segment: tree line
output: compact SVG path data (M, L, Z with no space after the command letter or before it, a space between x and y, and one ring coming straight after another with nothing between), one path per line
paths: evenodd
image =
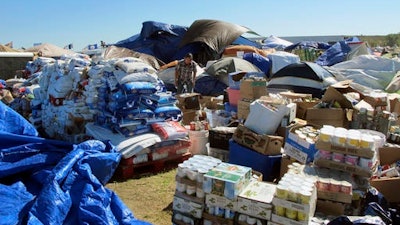
M396 46L400 46L400 33L396 33L398 34L391 34L378 36L368 36L360 35L359 38L363 41L367 42L369 46L374 47L380 46L383 47L388 46L392 47Z

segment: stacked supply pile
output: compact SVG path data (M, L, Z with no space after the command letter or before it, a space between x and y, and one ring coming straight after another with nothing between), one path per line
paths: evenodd
M300 124L292 127L289 131L286 139L285 140L284 149L284 153L288 156L304 164L312 162L314 158L315 153L317 153L317 148L315 144L318 138L320 131L320 126L316 125L309 125L311 124L301 125Z
M181 110L175 106L175 99L170 92L166 92L163 83L157 78L155 69L137 58L128 57L115 60L111 60L105 65L103 75L103 83L98 89L98 93L96 121L98 125L107 127L116 131L128 137L139 134L151 132L151 124L157 122L169 120L174 120L179 121L181 118Z
M314 159L314 164L319 167L345 172L351 174L354 179L350 181L346 178L344 181L351 182L352 188L352 197L351 201L353 208L348 214L358 215L360 208L359 199L363 197L365 194L369 185L369 180L379 164L378 157L378 150L384 142L385 137L379 137L376 131L368 130L359 130L347 129L340 127L334 127L326 125L322 127L316 144L318 151ZM349 203L348 196L338 194L334 197L329 198L325 193L321 192L321 199L330 200L334 202ZM342 181L344 180L336 180L336 181L326 182L331 188L336 189L336 184L340 185L337 181ZM337 214L343 213L343 210L336 213Z
M283 137L276 135L278 127L279 127L285 117L295 119L295 110L291 110L290 104L286 104L284 100L268 96L264 96L254 101L250 105L250 112L244 124L240 123L234 133L231 142L230 140L229 158L229 162L245 166L248 166L257 171L262 173L264 181L272 181L278 177L279 171L278 173L281 157L282 159L281 149L283 145Z
M239 98L237 101L237 115L239 120L246 120L250 112L250 105L254 100L258 99L262 96L267 96L266 79L263 77L257 76L257 74L252 74L248 73L245 78L241 79L239 85L240 88L239 93ZM230 78L233 79L235 78Z
M204 176L203 185L203 189L205 193L205 206L206 210L203 214L205 224L234 224L234 220L238 210L237 206L238 196L250 183L252 175L252 168L228 163L220 163L215 167L208 171Z
M205 193L203 187L204 175L208 173L213 168L217 166L221 161L212 157L201 155L196 155L183 162L178 165L176 177L176 189L173 201L173 213L172 222L175 224L201 224L203 213L205 206Z
M238 224L242 225L253 224L259 224L266 225L271 220L272 208L272 201L276 188L275 184L260 181L263 178L249 167L242 166L235 164L225 163L220 160L213 157L201 155L196 155L183 162L178 165L176 177L176 190L173 202L173 215L172 220L174 224L196 224L215 225L220 224L229 225Z
M276 191L276 184L264 182L257 180L252 180L248 186L239 194L237 201L237 210L238 214L237 219L237 224L242 225L247 225L256 224L265 225L270 223L273 208L272 203L273 197Z
M317 195L315 184L315 180L300 173L293 172L289 172L284 175L276 187L276 190L274 198L272 202L274 207L274 212L271 217L271 221L281 224L289 224L304 225L310 223L311 219L314 215L316 207Z
M92 121L93 114L86 105L83 93L84 87L87 83L87 68L91 62L88 56L79 54L68 56L66 55L55 61L51 60L43 67L42 74L39 81L40 89L34 92L35 98L42 102L41 107L42 126L47 135L51 138L69 141L73 143L78 143L83 141L86 136L84 128L86 122Z

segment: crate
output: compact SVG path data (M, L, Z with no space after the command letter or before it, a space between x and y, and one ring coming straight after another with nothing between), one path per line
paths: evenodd
M236 128L234 127L218 127L211 129L209 132L209 141L210 147L215 148L227 150L229 150L229 141L232 137Z
M252 169L257 171L263 174L263 181L272 181L279 178L280 170L280 166L282 155L265 155L248 148L239 144L232 139L231 138L230 142L229 159L229 163L245 166L251 167Z
M154 161L150 161L138 164L126 165L119 165L116 170L113 177L114 180L124 180L132 178L138 178L150 174L155 174L163 171L170 170L176 168L178 164L188 159L192 156L191 153L183 153L185 154L174 155L169 157Z

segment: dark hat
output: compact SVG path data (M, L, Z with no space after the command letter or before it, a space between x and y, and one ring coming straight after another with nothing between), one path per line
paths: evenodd
M193 54L191 53L187 53L185 56L185 58L188 58L193 59Z

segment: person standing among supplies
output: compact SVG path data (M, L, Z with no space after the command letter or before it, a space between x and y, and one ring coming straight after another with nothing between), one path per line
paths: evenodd
M180 60L177 64L175 68L175 85L177 88L177 94L180 94L185 92L190 93L192 93L194 88L195 82L195 78L197 71L197 64L193 59L193 54L189 53L185 55L184 59ZM185 89L184 91L185 87L186 85L186 91Z

